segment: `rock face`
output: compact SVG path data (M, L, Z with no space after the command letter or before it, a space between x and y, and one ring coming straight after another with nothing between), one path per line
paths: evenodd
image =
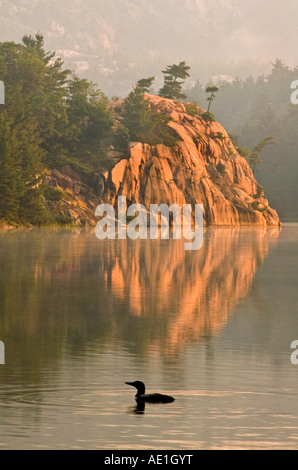
M199 115L205 111L198 108L198 114L192 115L188 114L189 106L185 103L178 102L147 94L153 112L166 112L172 119L169 124L174 134L180 139L174 149L161 145L154 146L138 143L131 144L130 155L116 164L112 170L104 174L100 199L104 202L116 205L118 196L126 196L128 203L141 203L149 210L150 204L204 204L204 220L207 225L219 225L236 226L243 225L276 226L280 224L276 211L270 208L267 200L262 196L257 199L258 185L246 160L240 156L225 130L217 121L208 123Z
M57 202L51 201L47 201L47 205L52 213L59 214L62 223L67 223L79 226L94 226L96 222L95 215L96 206L101 202L99 196L102 192L103 178L101 175L83 174L73 169L70 165L59 168L59 171L55 169L47 172L42 181L52 187L61 189L64 195L62 201Z
M146 95L153 111L167 113L171 118L169 124L174 135L179 139L176 146L171 148L161 145L154 146L138 143L132 143L128 155L111 152L112 169L101 175L87 174L83 175L68 166L53 171L45 177L45 182L51 186L61 188L65 195L59 206L52 208L69 222L79 226L91 226L96 224L95 209L99 204L104 202L116 206L118 196L126 196L128 205L135 203L144 204L149 211L150 204L193 204L202 204L204 208L204 220L206 225L227 226L253 225L260 226L278 226L280 222L276 211L270 208L268 202L263 196L257 198L258 184L246 160L240 156L225 130L218 122L206 123L200 115L205 111L198 107L197 114L193 115L194 108L185 103L177 102L151 95Z

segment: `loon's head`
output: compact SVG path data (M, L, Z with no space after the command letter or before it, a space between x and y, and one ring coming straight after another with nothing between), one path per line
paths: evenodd
M136 398L137 397L145 394L145 387L144 383L139 381L134 381L136 382L124 382L128 385L135 387L137 390Z

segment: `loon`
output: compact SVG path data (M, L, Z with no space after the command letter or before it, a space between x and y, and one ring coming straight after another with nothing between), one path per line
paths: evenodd
M144 383L139 381L134 381L136 382L125 382L126 384L134 387L137 389L137 393L135 397L136 401L139 403L157 403L155 404L162 403L171 403L175 400L173 397L157 393L151 394L145 394L145 387Z

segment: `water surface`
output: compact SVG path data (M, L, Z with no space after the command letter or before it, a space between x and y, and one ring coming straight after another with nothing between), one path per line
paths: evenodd
M298 338L298 225L286 225L281 233L276 229L249 228L245 229L218 228L205 230L204 247L199 252L184 252L184 241L98 241L92 232L80 230L34 230L0 235L0 338L6 345L6 366L0 366L0 449L228 449L255 449L298 448L298 368L290 363L290 343ZM169 405L147 405L143 412L137 411L134 400L134 390L123 383L139 379L145 382L149 391L159 391L174 395L177 401Z

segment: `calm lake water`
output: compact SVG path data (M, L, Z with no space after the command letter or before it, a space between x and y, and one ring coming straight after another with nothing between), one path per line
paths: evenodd
M291 342L298 339L298 225L285 225L283 230L254 228L242 229L218 228L206 229L203 248L197 252L185 252L183 241L98 241L92 232L77 230L37 230L0 234L0 338L6 345L6 366L0 366L0 449L174 449L293 449L298 447L298 366L291 365ZM137 413L134 398L135 391L124 381L144 380L148 390L169 393L177 398L171 405L147 405L143 413Z

